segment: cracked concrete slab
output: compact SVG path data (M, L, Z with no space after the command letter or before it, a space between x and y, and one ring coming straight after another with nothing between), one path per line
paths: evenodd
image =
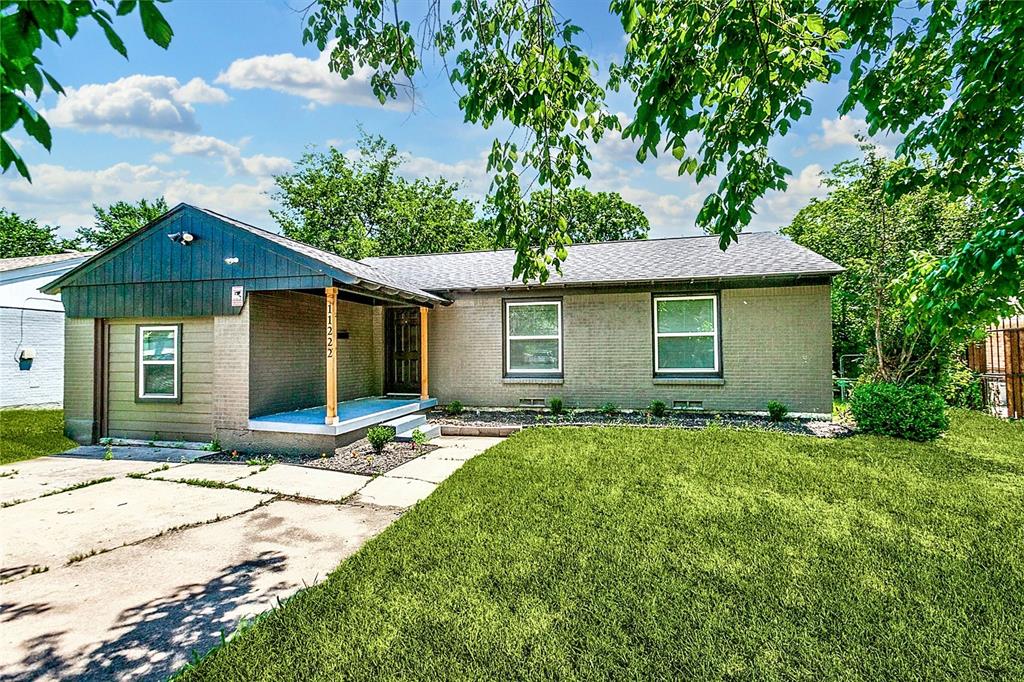
M257 490L265 491L328 502L338 502L354 493L370 481L371 477L322 469L280 464L276 464L261 472L240 481L239 485Z
M260 467L241 464L198 462L180 465L152 473L146 477L174 481L195 480L206 480L225 483L229 483L249 476L259 471Z
M405 463L387 472L382 476L417 479L437 484L441 483L464 464L465 460L435 458L431 459L421 457ZM436 451L429 454L435 454L440 451Z
M182 463L192 461L210 453L203 451L184 448L178 448L147 446L121 446L87 445L78 447L55 456L65 458L88 459L105 459L109 453L113 460L130 460L160 463Z
M295 591L325 578L338 564L398 517L395 511L279 500L223 521L169 533L137 545L122 548L4 586L0 633L0 678L13 680L86 679L164 679L185 664L192 649L204 653L219 641L220 631L233 632L240 620L272 607ZM221 489L209 491L221 495L232 491Z
M0 579L23 577L43 567L51 569L65 565L71 557L114 548L151 537L175 527L223 518L252 508L272 498L268 495L244 491L206 488L162 481L125 478L98 484L0 509L0 526L3 530L3 551L0 560Z
M103 478L111 477L120 478L132 473L144 473L152 470L157 466L151 462L133 461L75 460L57 457L42 457L0 467L0 503L9 504L19 500L26 501L76 485Z
M432 444L439 445L439 449L426 454L421 459L429 460L438 459L447 459L468 460L480 454L489 448L505 440L504 438L453 436L444 436L433 440Z
M437 486L432 483L417 479L380 476L370 482L359 491L351 500L352 504L363 504L404 509L429 496Z

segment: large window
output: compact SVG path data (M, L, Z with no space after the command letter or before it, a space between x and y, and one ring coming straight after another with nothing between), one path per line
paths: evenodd
M158 326L139 326L137 333L138 342L137 357L137 398L141 400L180 400L180 343L181 327L177 325L160 325Z
M505 305L506 359L506 374L553 375L560 374L562 370L562 330L560 301L507 301Z
M717 374L720 370L717 297L712 295L658 297L654 298L654 353L656 373L671 374Z

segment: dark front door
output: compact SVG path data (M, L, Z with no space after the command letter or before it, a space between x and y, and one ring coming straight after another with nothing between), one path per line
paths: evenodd
M414 307L408 308L385 308L385 393L409 393L418 394L420 390L420 316L419 309Z

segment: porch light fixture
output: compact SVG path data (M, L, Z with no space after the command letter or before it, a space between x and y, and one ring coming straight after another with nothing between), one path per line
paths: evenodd
M239 258L235 257L228 257L224 259L224 263L229 265L233 265L238 263L239 262Z

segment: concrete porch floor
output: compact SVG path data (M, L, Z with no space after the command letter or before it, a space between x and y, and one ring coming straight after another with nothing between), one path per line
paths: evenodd
M424 399L380 396L341 401L337 403L338 424L326 425L326 405L249 418L249 428L254 431L267 431L324 435L338 435L347 433L430 408L437 404L437 400L432 398Z
M47 457L0 467L0 518L4 548L0 570L5 579L0 617L0 679L20 680L81 678L98 679L163 679L186 663L192 650L204 653L243 619L264 611L298 590L318 582L369 539L380 532L467 461L502 440L497 438L442 437L433 441L441 447L377 478L282 464L267 467L205 462L160 464L119 459L102 460Z

